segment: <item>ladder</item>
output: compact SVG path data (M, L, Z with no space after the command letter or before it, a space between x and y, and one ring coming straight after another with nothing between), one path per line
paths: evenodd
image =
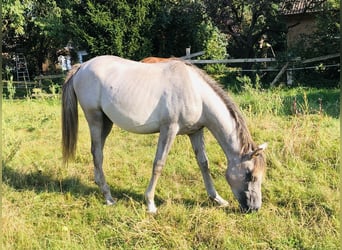
M28 72L26 59L23 53L16 53L15 59L16 63L16 67L17 81L30 81L29 74Z

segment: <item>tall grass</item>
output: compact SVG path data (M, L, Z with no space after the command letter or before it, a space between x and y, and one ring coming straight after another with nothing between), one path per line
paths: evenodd
M147 214L143 195L151 174L151 167L157 143L157 135L136 135L114 128L106 144L104 170L113 194L117 199L117 204L111 207L104 205L103 198L94 182L88 126L80 111L80 132L76 160L65 168L62 164L60 145L60 105L57 99L3 100L2 163L2 223L3 249L338 249L340 244L339 237L339 136L339 109L338 90L296 89L283 89L265 90L246 87L242 93L232 95L242 108L254 139L259 143L267 141L267 171L263 186L263 206L258 213L246 214L240 213L238 206L224 177L226 160L215 139L206 130L205 137L212 175L218 192L230 202L229 208L220 208L207 197L201 176L187 136L181 136L176 139L157 187L158 214L154 216ZM297 101L298 113L293 112L293 99ZM318 102L318 98L322 99L322 113Z

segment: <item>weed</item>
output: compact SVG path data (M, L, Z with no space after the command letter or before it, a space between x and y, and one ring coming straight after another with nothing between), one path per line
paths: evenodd
M21 141L20 139L14 139L14 141L7 141L7 146L6 144L7 149L7 153L2 159L2 163L6 165L8 163L13 159L19 150L20 149Z
M13 100L16 92L16 88L14 84L13 83L13 76L11 75L7 84L8 96L9 99L12 100Z
M56 84L51 84L49 88L49 92L50 91L52 96L56 98L57 96L58 98L59 93L61 88L60 85Z

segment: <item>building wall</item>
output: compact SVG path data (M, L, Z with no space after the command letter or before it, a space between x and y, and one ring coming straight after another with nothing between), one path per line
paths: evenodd
M289 48L295 45L302 35L307 35L312 34L315 30L316 28L315 19L314 15L305 14L299 14L297 15L293 15L285 16L285 20L288 28L287 39L287 44Z

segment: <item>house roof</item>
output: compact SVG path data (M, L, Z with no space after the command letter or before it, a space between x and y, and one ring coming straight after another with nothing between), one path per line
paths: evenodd
M291 15L309 13L318 12L323 10L325 1L327 0L286 0L281 3L280 7L280 11L282 15Z

